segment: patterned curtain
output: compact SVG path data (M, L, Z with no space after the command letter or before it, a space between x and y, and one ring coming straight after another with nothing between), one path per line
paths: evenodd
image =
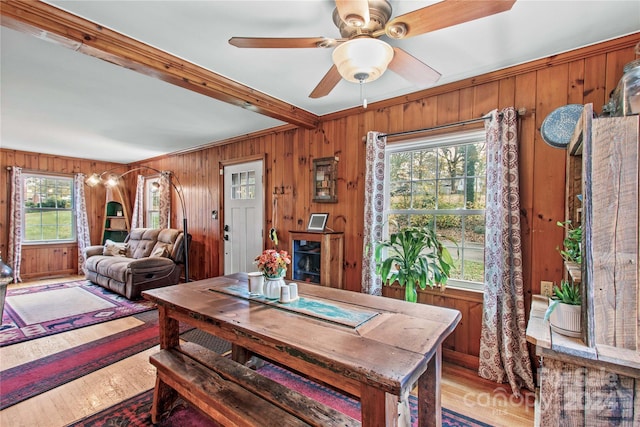
M362 283L361 292L374 295L382 295L382 279L375 274L375 266L373 244L377 241L381 240L384 221L384 190L386 137L378 138L379 132L368 132L366 146L365 202L364 207L363 257L362 262Z
M483 317L480 350L479 376L501 383L509 381L514 395L519 396L522 386L534 391L534 384L525 334L526 325L523 288L518 169L517 113L513 107L508 107L498 114L496 110L491 113L491 119L487 124L486 148L487 152L487 188L485 250L485 280Z
M159 180L160 187L159 226L161 229L170 227L170 218L171 196L171 172L167 171L162 171L162 178L165 178Z
M75 193L74 197L76 206L75 208L76 222L76 230L78 246L78 275L83 274L84 272L83 268L85 260L84 253L85 248L91 245L90 238L90 232L88 222L85 195L84 186L85 174L79 173L74 176L74 189Z
M132 228L144 227L144 207L145 185L145 177L142 175L138 175L137 180L136 191L133 209L131 227Z
M10 205L9 228L9 235L7 263L13 270L13 282L17 283L22 281L20 275L21 255L23 220L22 208L23 204L22 179L22 168L13 166L11 172Z

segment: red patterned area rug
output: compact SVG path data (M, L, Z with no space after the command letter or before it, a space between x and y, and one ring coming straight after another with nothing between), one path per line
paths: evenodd
M115 319L150 310L155 308L154 304L146 300L132 301L92 283L86 280L12 289L7 293L0 331L0 347L9 345Z
M276 366L268 363L258 370L263 375L267 376L290 388L298 391L354 418L360 420L360 405L358 401L343 395L328 388ZM150 419L150 412L153 395L153 391L149 390L110 408L72 424L68 427L108 427L112 426L145 427L153 426ZM196 410L186 405L178 405L167 419L156 425L158 427L217 427L218 424L210 420ZM443 408L442 413L442 427L490 427L490 425ZM410 396L410 403L412 426L417 426L417 401L414 396Z
M159 344L158 314L155 310L135 316L146 323L134 328L27 363L0 372L0 410L79 378L92 372L119 361ZM184 337L189 338L191 327L181 323L180 330Z

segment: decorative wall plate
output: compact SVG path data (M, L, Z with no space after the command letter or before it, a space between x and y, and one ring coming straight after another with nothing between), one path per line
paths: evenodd
M540 129L541 135L544 141L552 147L566 149L571 140L575 127L579 120L584 107L580 104L569 104L556 109L545 118Z

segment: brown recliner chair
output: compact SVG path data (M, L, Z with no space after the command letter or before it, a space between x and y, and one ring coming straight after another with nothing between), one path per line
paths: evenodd
M184 235L183 230L173 229L162 229L134 228L123 244L107 241L104 246L91 246L85 249L86 260L84 265L85 277L92 282L124 296L129 299L139 299L142 291L177 284L180 278L181 268L179 264L183 263L184 257L183 239Z

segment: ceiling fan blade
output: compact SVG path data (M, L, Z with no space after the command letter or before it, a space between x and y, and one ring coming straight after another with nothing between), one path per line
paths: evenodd
M336 0L336 8L341 19L348 25L355 27L364 27L369 23L370 17L368 0Z
M404 14L393 19L386 25L385 29L391 29L386 32L392 38L394 25L403 24L406 26L406 33L401 37L394 38L407 38L459 24L481 18L506 11L511 9L516 0L499 0L491 1L479 0L475 1L461 0L444 0L444 1Z
M388 67L390 69L402 77L414 84L420 87L427 87L432 85L439 80L441 74L402 49L394 46L394 56Z
M307 48L330 47L336 44L337 40L324 37L300 38L268 38L246 37L233 37L228 41L232 45L241 48Z
M320 98L325 96L329 94L342 78L336 66L334 64L331 68L314 89L309 96L311 98Z

